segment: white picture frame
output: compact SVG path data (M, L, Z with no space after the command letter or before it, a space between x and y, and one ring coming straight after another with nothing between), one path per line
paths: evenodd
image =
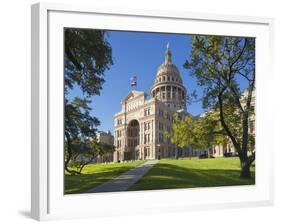
M272 92L270 88L273 74L271 67L273 43L273 19L269 18L208 14L185 12L152 11L119 9L100 9L90 6L39 3L32 6L32 155L31 214L34 219L41 220L109 216L146 213L183 211L195 209L203 209L268 205L273 204L273 144L269 139L270 124L272 119L269 108L273 108L272 103L268 98ZM257 118L256 143L257 147L256 184L251 186L222 187L149 191L89 194L63 195L63 76L63 27L71 27L97 28L119 30L204 34L221 35L236 35L256 37L257 87ZM78 205L74 210L72 205ZM126 206L124 210L122 205Z

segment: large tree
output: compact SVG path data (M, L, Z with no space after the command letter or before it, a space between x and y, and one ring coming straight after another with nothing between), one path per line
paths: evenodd
M99 95L104 81L104 72L112 63L112 51L110 45L107 40L107 34L105 31L88 29L65 28L64 33L64 62L65 100L65 169L69 172L74 173L68 167L69 163L78 158L77 153L77 146L86 150L80 152L84 157L88 155L86 152L90 152L88 143L89 139L94 139L99 121L96 117L91 116L91 112L92 108L88 105L91 103L91 97L95 95ZM69 94L74 88L82 93L72 99ZM94 154L92 153L90 157Z
M223 129L222 134L226 134L237 151L240 159L241 167L241 172L240 176L243 178L250 178L250 165L255 159L255 151L250 151L250 132L249 124L251 119L254 115L253 100L253 92L255 88L255 38L212 36L203 36L195 35L192 39L191 59L186 61L185 68L189 69L192 75L196 77L198 84L204 88L203 101L203 105L205 109L219 111L219 120Z

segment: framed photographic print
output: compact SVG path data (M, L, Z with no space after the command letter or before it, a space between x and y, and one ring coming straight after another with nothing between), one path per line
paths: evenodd
M32 217L39 220L66 218L92 217L176 211L195 209L268 205L273 203L273 175L272 162L273 150L270 139L270 108L268 98L270 91L272 73L271 62L273 19L193 13L114 9L98 9L89 7L40 3L32 6L32 206Z

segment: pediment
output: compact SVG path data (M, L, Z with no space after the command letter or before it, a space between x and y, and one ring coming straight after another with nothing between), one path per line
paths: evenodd
M124 101L129 101L135 98L140 96L144 96L145 94L145 93L141 91L136 91L134 90L130 92L127 96L128 97L125 97Z

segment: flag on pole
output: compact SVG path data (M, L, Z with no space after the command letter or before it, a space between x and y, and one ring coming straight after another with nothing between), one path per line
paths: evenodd
M130 81L131 87L136 86L137 86L137 77L136 76L132 76L130 79Z

